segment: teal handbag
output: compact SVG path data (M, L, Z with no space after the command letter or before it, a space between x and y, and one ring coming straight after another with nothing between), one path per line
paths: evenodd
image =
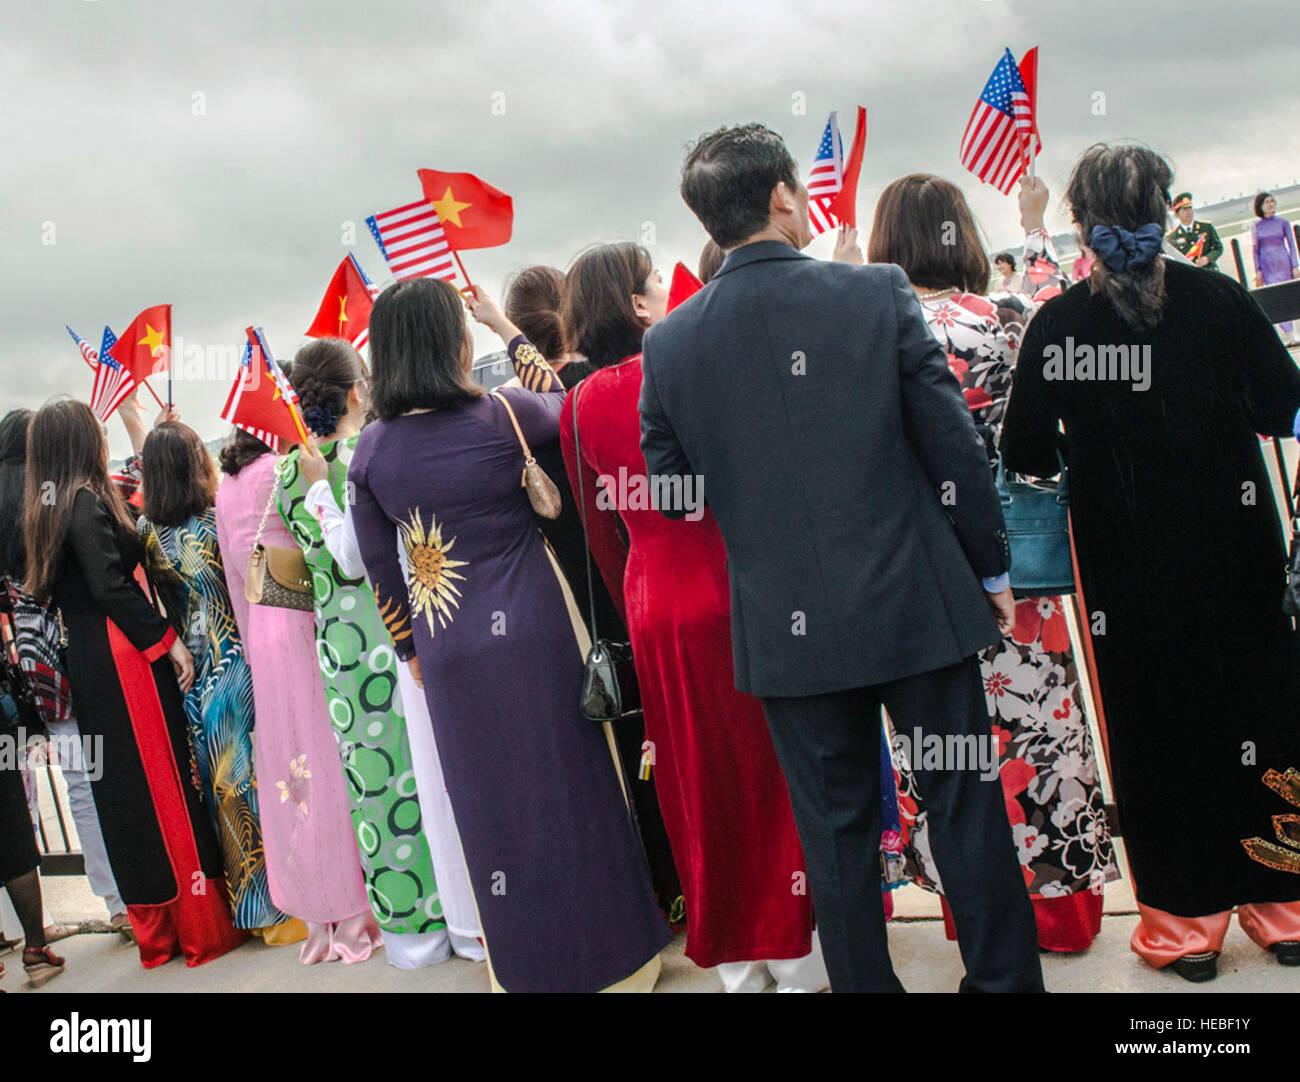
M1027 597L1073 595L1075 588L1069 529L1068 473L1062 460L1059 483L1009 480L999 458L996 477L1011 554L1010 578L1013 596Z

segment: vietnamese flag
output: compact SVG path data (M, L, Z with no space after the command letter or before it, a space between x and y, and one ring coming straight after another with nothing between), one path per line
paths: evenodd
M1042 148L1037 122L1037 73L1038 47L1036 46L1026 52L1017 66L1029 100L1030 110L1031 128L1034 144L1030 153L1035 156Z
M110 350L110 355L132 374L137 383L144 382L150 375L171 370L171 304L164 304L147 308L134 319Z
M376 291L353 254L349 253L340 263L326 291L324 298L312 324L306 332L306 336L315 338L334 337L346 339L358 350L368 340L368 323Z
M266 443L277 454L295 444L307 442L307 434L297 407L297 397L291 385L269 351L261 328L247 327L247 339L239 372L221 414L222 418Z
M425 196L434 207L451 248L457 250L491 247L507 243L512 236L513 206L511 197L470 173L455 173L421 169L418 173Z
M866 115L864 107L857 107L855 132L849 155L844 166L842 185L841 189L827 201L827 209L838 221L851 227L856 227L856 196L866 137Z
M703 284L696 275L689 270L680 260L675 264L672 276L667 303L667 311L670 312L703 288Z

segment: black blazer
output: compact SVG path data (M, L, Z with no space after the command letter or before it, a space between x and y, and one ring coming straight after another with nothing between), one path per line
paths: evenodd
M650 475L698 475L727 545L736 687L760 697L802 696L877 684L954 664L1000 639L979 580L1009 569L1008 543L994 479L962 393L901 269L892 265L854 266L812 260L783 243L764 241L733 250L709 285L645 334L641 445Z

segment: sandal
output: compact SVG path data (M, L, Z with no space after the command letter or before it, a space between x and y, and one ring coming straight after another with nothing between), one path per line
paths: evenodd
M36 949L28 948L23 951L23 967L30 983L35 987L40 987L64 971L65 959L58 956L48 947Z
M61 940L72 936L78 934L79 928L77 925L70 925L56 922L44 928L44 934L47 944Z

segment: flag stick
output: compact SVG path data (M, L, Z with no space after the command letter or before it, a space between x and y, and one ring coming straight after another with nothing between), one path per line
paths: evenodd
M169 413L172 408L173 399L172 390L172 370L169 364L168 372L167 387L167 405L166 407Z
M454 258L462 276L465 280L467 287L472 290L474 289L473 284L468 275L463 265L458 251L453 248L452 251Z

